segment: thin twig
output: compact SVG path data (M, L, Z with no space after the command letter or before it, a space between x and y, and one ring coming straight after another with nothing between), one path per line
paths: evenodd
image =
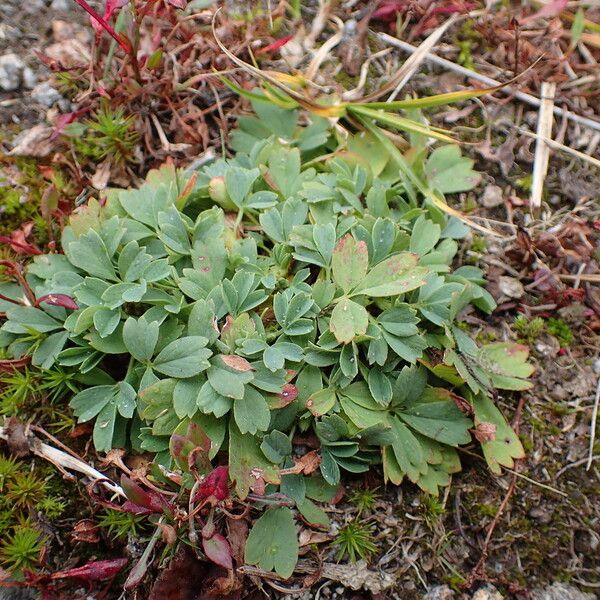
M586 471L590 469L593 461L593 454L595 439L597 418L600 401L600 376L598 379L593 410L591 420L590 433L589 452L587 461L586 466Z
M557 480L563 473L572 468L575 468L582 465L587 463L590 457L587 457L568 464L564 466L558 471L554 477ZM592 462L600 459L600 455L592 456Z
M540 135L526 130L516 126L515 129L525 136L541 140L553 149L567 153L593 165L600 168L600 160L596 159L596 158L567 146L550 138L541 136Z

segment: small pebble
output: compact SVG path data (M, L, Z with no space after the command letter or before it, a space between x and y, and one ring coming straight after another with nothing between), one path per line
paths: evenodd
M22 81L23 71L25 68L25 64L20 57L13 53L10 53L0 56L0 90L5 91L16 91L20 86Z
M496 185L491 184L486 186L483 194L481 198L481 203L484 207L489 208L493 208L504 204L504 201L502 188Z
M38 103L50 108L56 103L60 101L62 97L60 93L46 81L41 83L34 88L31 93L31 97L34 102Z

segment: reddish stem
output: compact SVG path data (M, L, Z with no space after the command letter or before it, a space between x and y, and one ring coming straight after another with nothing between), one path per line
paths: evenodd
M126 53L131 54L131 46L129 42L123 39L102 16L97 13L85 0L75 0L75 2L81 6L90 16L100 24L103 28L119 45Z

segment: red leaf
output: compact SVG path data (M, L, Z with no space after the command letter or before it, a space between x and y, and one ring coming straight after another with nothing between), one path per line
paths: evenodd
M35 245L27 242L27 238L31 233L34 225L33 221L22 224L21 228L13 231L10 237L4 236L0 236L0 243L4 243L10 245L13 251L18 254L33 255L41 255L42 251Z
M62 133L66 126L75 121L82 115L86 113L89 109L85 108L80 110L60 115L56 120L53 133L52 134L51 139L55 139Z
M199 486L194 499L195 502L206 500L213 504L226 499L229 495L228 478L228 466L219 466L206 476Z
M56 579L75 578L82 579L89 582L94 581L100 581L114 577L118 573L127 565L128 561L125 557L118 559L95 561L87 563L83 566L53 573L49 578Z
M261 54L275 51L282 47L295 37L291 34L279 39L278 39L257 51L256 54Z
M277 395L280 399L285 401L287 405L292 402L298 395L298 389L295 385L287 383L283 386L282 391Z
M185 9L187 5L187 0L167 0L168 4L180 9Z
M90 16L95 21L113 38L126 53L131 52L131 46L129 41L123 36L118 34L106 21L103 17L98 14L96 10L91 7L85 0L75 0Z
M372 18L385 21L394 21L398 13L402 12L406 9L407 3L402 0L385 0L379 3L379 7L372 13Z
M121 486L129 502L124 502L123 509L132 512L139 508L138 514L144 514L148 512L159 513L167 512L172 513L170 505L162 495L152 490L144 490L141 486L125 475L121 476Z
M16 369L26 366L30 362L31 358L30 356L24 356L17 359L6 359L0 360L0 372L10 372Z
M107 0L106 2L104 15L103 16L106 21L110 20L114 12L125 6L130 0Z
M216 532L213 536L207 539L203 537L202 541L203 549L206 555L212 562L229 570L233 568L231 549L227 541L224 536Z
M72 310L76 310L79 308L77 304L74 299L67 295L63 294L49 294L41 297L37 299L36 305L39 306L43 302L55 306L60 306L67 309Z

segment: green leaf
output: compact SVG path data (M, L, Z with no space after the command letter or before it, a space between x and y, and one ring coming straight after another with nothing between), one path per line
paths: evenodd
M138 361L143 362L150 360L152 358L159 336L159 324L155 321L148 323L143 316L137 319L130 317L125 321L123 328L123 341L129 353Z
M12 305L12 307L5 313L8 320L3 326L3 330L13 333L27 333L30 329L42 333L53 331L62 328L62 324L54 319L44 311L38 308Z
M128 419L132 418L136 407L136 392L130 384L124 381L117 383L115 396L114 400L118 411L120 415Z
M422 447L415 435L398 419L394 417L391 421L392 432L394 436L394 441L392 445L394 456L401 470L408 476L411 481L416 482L419 478L421 474L426 473L428 467Z
M378 218L375 222L371 233L373 250L372 262L375 264L379 262L389 255L394 243L396 235L396 228L394 224L390 219Z
M474 188L481 180L481 176L473 170L474 160L461 156L460 146L452 144L439 147L430 155L425 165L425 173L430 187L443 193L455 193L468 191Z
M50 369L53 365L58 355L62 350L68 338L69 334L68 332L56 332L44 339L34 352L32 358L32 364L43 369Z
M241 434L233 419L229 422L229 464L230 478L235 484L235 488L240 500L245 500L250 490L264 490L265 483L279 484L280 480L279 469L276 465L267 460L260 448L258 438L250 434Z
M576 47L580 40L584 30L585 26L585 14L583 8L579 7L577 11L573 20L570 33L571 37L570 48L573 49Z
M254 524L247 539L245 549L245 561L249 564L256 565L266 571L274 571L283 578L291 577L298 559L298 543L296 529L292 513L289 508L283 507L269 508Z
M101 298L108 308L114 309L128 302L133 303L140 302L146 293L147 289L146 282L144 281L140 283L121 283L115 284L107 288L103 293Z
M233 407L235 420L241 434L249 433L255 434L259 431L266 431L269 426L271 416L268 404L262 394L251 386L246 386L244 392L243 398L235 400Z
M313 238L315 246L323 258L326 264L330 264L332 257L335 246L336 236L335 226L331 223L322 224L318 223L313 226Z
M347 234L336 244L332 257L332 271L333 281L347 294L357 286L366 277L368 266L368 251L366 243L362 241L357 242L351 234Z
M100 452L107 452L112 449L117 415L117 406L114 402L110 402L103 407L96 420L93 431L93 440L96 450Z
M101 308L93 313L93 323L96 330L102 339L112 334L120 323L121 311L119 310L113 310L106 308Z
M523 458L525 454L522 444L514 431L508 424L502 414L485 393L480 393L472 398L476 428L482 424L490 424L494 426L493 440L481 442L482 449L487 462L492 471L499 476L502 472L501 466L513 468L515 459Z
M179 418L192 417L198 410L197 400L202 386L206 381L203 377L194 377L180 380L176 383L173 394L173 405L175 412Z
M102 385L85 389L74 396L70 402L70 405L73 410L75 416L78 417L79 422L87 422L97 415L110 401L114 396L114 386L110 385Z
M116 274L106 247L102 239L95 230L91 229L75 241L71 242L68 246L68 256L72 264L93 276L113 281L116 280Z
M274 430L264 437L260 447L267 459L276 464L281 464L285 458L291 455L292 451L292 445L289 437L280 431Z
M305 498L302 502L297 503L297 507L302 516L310 527L328 528L330 524L329 518L325 511L309 499Z
M368 384L369 390L376 401L383 406L387 406L390 402L392 398L392 385L387 375L377 368L373 368L369 371L368 380Z
M168 376L182 378L191 377L207 369L210 365L207 359L211 356L212 352L206 347L208 340L201 336L190 336L178 339L168 344L158 355L153 362L153 368L158 371Z
M269 172L277 187L284 198L289 198L297 190L300 171L300 154L297 148L290 149L282 146L270 154L268 162L269 166Z
M335 405L336 399L335 389L328 387L312 393L308 398L306 402L306 408L315 416L320 416L328 413Z
M439 241L441 233L441 227L436 223L428 219L422 214L415 222L412 229L409 250L421 256L423 256L432 250Z
M402 294L417 288L425 284L425 277L429 272L426 267L417 267L417 255L409 253L401 253L392 256L373 267L365 277L361 277L352 295L362 294L373 297L382 297Z
M225 175L225 183L228 194L235 204L240 208L244 205L244 200L249 193L255 180L256 180L260 173L258 169L246 169L239 167L233 167L228 169Z
M197 407L204 413L208 414L212 413L215 417L219 418L228 413L231 409L233 405L233 400L218 393L212 386L208 380L201 387L196 400Z
M472 422L462 414L453 401L438 401L414 405L398 414L403 421L422 434L439 442L453 446L470 443L471 439L469 432Z
M342 298L336 305L332 312L329 328L339 342L346 344L353 340L356 336L361 336L365 334L368 326L368 314L365 307L347 298Z
M244 372L237 372L212 365L209 369L207 373L209 383L218 393L226 397L236 399L240 399L244 398L245 390L245 385L253 379L253 373L248 371Z
M477 361L489 377L496 388L512 390L523 390L531 388L533 383L527 380L536 369L527 361L529 350L528 346L505 342L498 342L485 345L477 352Z

